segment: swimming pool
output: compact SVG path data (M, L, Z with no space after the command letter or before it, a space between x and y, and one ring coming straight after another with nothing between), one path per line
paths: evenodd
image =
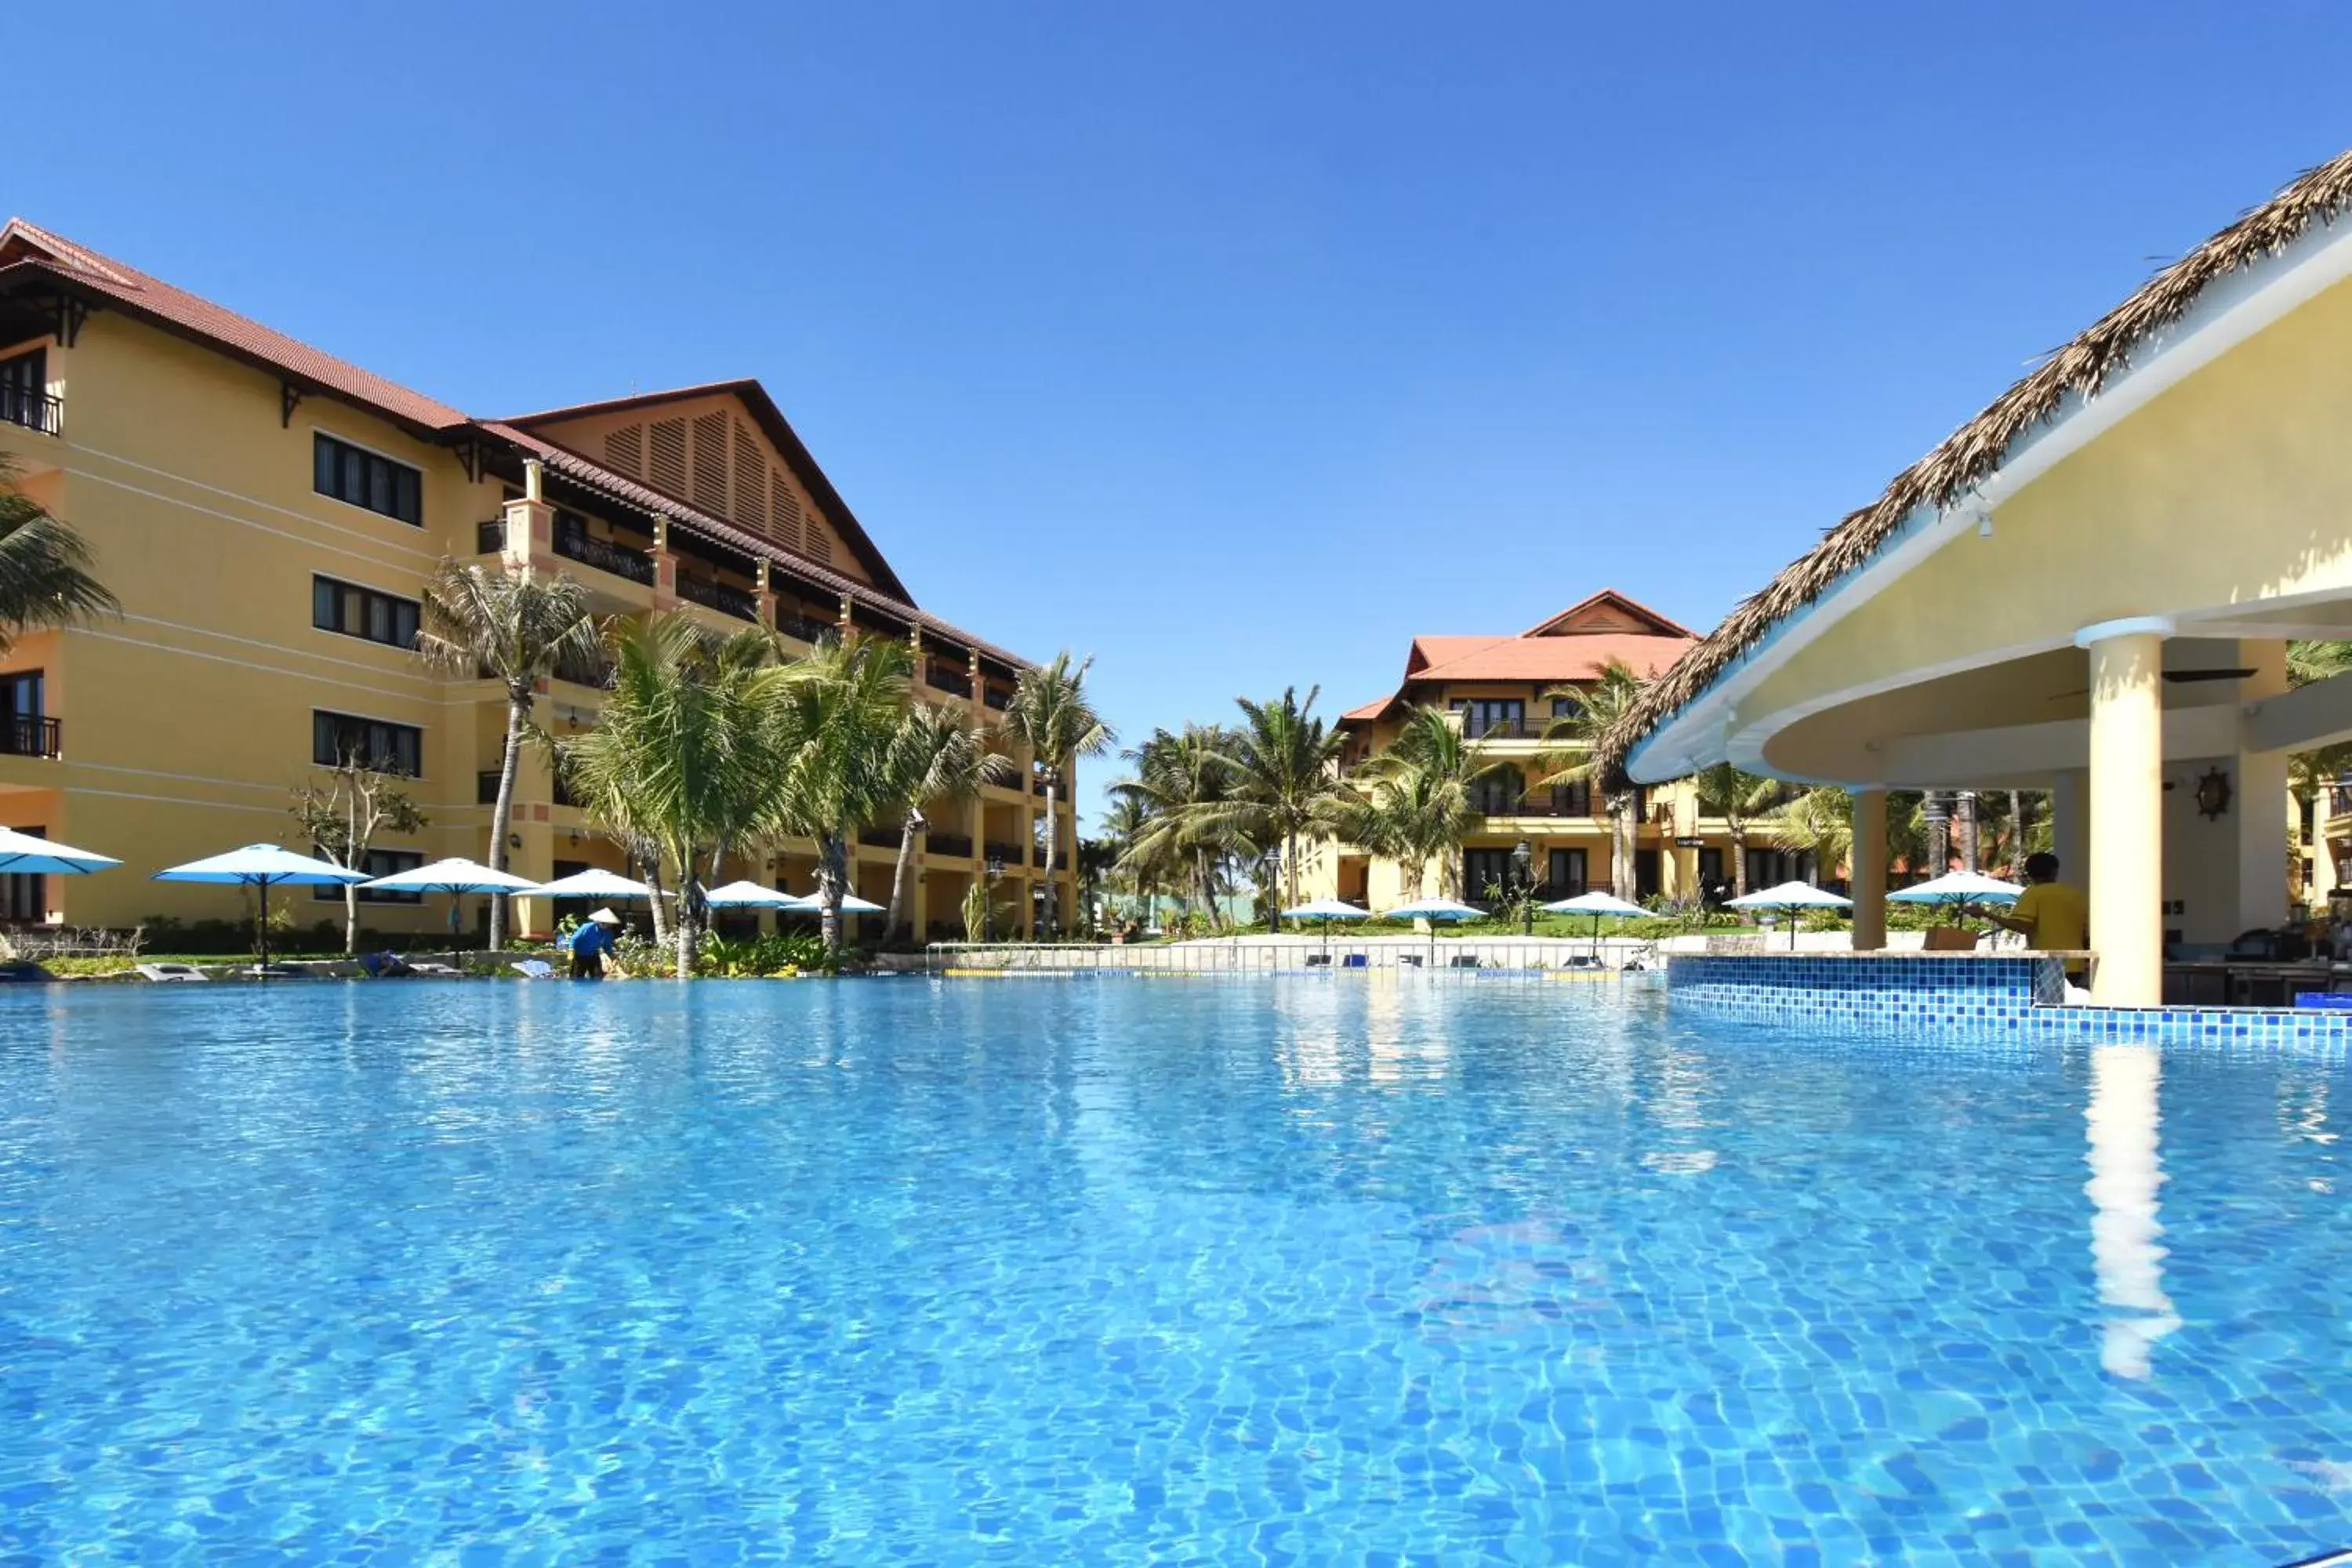
M2276 1563L2352 1540L2352 1247L2342 1149L2344 1063L2116 1047L2013 1050L1798 1037L1688 1021L1607 984L1321 975L1265 981L60 988L0 996L0 1559L192 1560L1055 1563Z

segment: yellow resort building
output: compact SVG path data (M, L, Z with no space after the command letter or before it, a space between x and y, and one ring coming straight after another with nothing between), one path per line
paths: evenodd
M1534 781L1558 771L1538 757L1575 747L1542 740L1553 720L1570 713L1607 666L1620 661L1645 679L1671 667L1696 640L1687 628L1613 590L1602 590L1517 635L1416 636L1411 641L1401 682L1390 694L1348 712L1338 721L1347 739L1340 767L1349 772L1391 745L1413 709L1431 705L1445 710L1485 756L1502 764L1473 788L1481 820L1461 843L1460 888L1470 902L1532 881L1552 899L1617 885L1605 794L1583 781L1539 786ZM1635 790L1630 890L1637 898L1688 899L1731 880L1730 842L1724 822L1700 816L1696 790L1685 780ZM1336 896L1379 912L1411 897L1403 867L1343 843L1320 848L1307 868L1310 896ZM1750 846L1750 880L1778 878L1794 858L1767 847ZM1425 868L1421 891L1437 894L1440 867Z
M121 858L121 869L87 878L0 878L0 921L112 927L239 915L237 890L152 882L152 870L254 841L297 843L292 792L352 752L410 778L426 828L377 844L366 868L381 875L445 855L483 858L503 739L503 698L494 683L436 678L412 653L422 586L447 558L573 576L608 616L683 611L726 631L757 621L799 645L844 632L906 639L914 648L922 700L967 706L980 728L1007 703L1024 660L923 611L759 382L745 380L490 420L394 384L28 223L0 228L0 445L25 491L83 534L122 612L92 624L22 638L0 662L0 822ZM1028 930L1046 893L1043 837L1057 838L1052 889L1065 922L1074 914L1074 821L1066 780L1050 824L1031 758L1017 754L1019 787L991 787L970 807L937 803L917 861L913 929L945 935L975 878ZM625 861L557 790L543 756L524 755L509 850L516 872L542 879ZM595 723L602 672L591 665L546 682L536 720L557 735ZM886 904L898 843L896 829L866 833L853 863L856 892ZM362 909L362 923L385 931L430 931L446 921L443 902L382 899ZM814 845L730 871L803 893L814 888ZM554 916L546 900L518 900L518 929L545 934ZM340 893L318 899L317 918L340 918Z

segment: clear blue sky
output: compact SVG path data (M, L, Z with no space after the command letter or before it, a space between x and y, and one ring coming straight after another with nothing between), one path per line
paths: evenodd
M2352 11L2323 5L1916 7L1149 5L448 5L29 7L8 23L13 57L28 62L0 204L477 413L492 415L748 374L764 380L925 606L1024 652L1094 652L1100 700L1125 734L1230 712L1233 696L1319 683L1333 712L1388 689L1412 632L1510 632L1606 584L1703 627L2014 377L2169 258L2352 139Z

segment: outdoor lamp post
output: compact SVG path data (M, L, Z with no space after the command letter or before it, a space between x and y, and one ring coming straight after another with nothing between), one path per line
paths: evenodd
M1528 841L1522 839L1516 844L1510 857L1517 879L1523 915L1523 934L1532 937L1532 920L1534 910L1532 896L1533 883L1531 877L1532 848Z

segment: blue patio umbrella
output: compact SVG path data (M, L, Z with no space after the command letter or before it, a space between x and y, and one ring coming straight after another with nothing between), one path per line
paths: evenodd
M1791 910L1809 908L1850 909L1853 903L1851 900L1800 881L1790 881L1726 901L1728 908ZM1792 952L1796 943L1796 921L1790 921L1790 945Z
M1598 925L1602 918L1642 918L1651 913L1641 907L1605 892L1591 891L1572 898L1549 902L1539 907L1546 912L1568 914L1590 914L1593 921L1591 938L1593 956L1598 959Z
M1328 960L1329 922L1335 920L1366 920L1370 918L1370 911L1339 899L1318 899L1295 908L1279 911L1282 919L1316 920L1321 923L1323 938L1323 951Z
M267 931L268 889L278 885L347 885L367 881L366 874L266 843L254 845L154 873L153 879L163 881L254 887L259 894L259 912L257 923L257 946L261 972L266 973L268 963Z
M1382 919L1425 919L1433 922L1429 946L1429 956L1433 965L1435 939L1434 923L1442 921L1452 922L1484 918L1486 911L1457 900L1440 898L1416 900L1383 911Z
M449 922L453 943L460 923L460 899L467 893L509 893L527 890L535 885L530 879L502 871L463 858L449 858L362 883L362 890L418 893L437 892L451 895Z
M89 873L120 866L121 860L9 828L0 828L0 873L35 875Z

